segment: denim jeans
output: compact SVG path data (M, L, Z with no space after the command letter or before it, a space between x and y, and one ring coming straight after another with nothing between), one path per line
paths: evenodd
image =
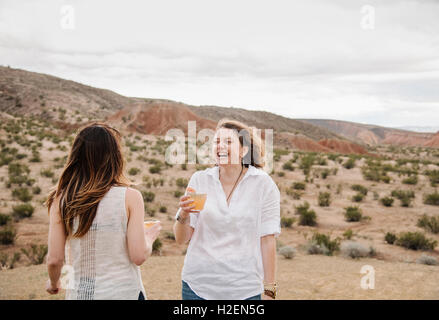
M182 300L207 300L198 296L189 286L185 281L182 281ZM245 299L243 300L261 300L261 294L258 294L258 295Z
M139 295L138 300L145 300L145 298L142 291L141 293L140 291Z

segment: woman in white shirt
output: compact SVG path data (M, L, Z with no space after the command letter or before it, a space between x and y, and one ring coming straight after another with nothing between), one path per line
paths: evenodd
M276 295L275 273L276 249L275 237L280 234L280 193L276 185L269 175L263 171L263 152L262 145L252 129L238 121L222 120L218 124L213 141L214 153L216 157L216 166L193 174L187 186L199 193L207 193L207 199L203 209L199 212L194 211L194 205L187 195L181 197L174 227L174 231L177 243L189 243L182 272L182 300L201 299L218 299L247 300L274 299Z

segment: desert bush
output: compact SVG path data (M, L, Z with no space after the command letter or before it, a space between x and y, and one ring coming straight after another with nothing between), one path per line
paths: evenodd
M319 192L318 201L319 206L323 207L327 207L330 206L331 200L331 194L328 192Z
M346 230L343 234L344 238L348 240L350 240L351 239L353 235L353 231L350 229Z
M36 186L32 188L32 193L35 195L39 195L41 192L41 188L38 186Z
M364 197L365 196L361 193L359 193L355 194L352 198L352 201L356 202L360 202L363 201Z
M294 171L295 168L294 167L291 161L290 160L286 162L285 162L282 167L283 170Z
M387 207L391 207L393 205L394 199L391 197L384 197L380 199L380 201L383 205Z
M279 249L279 254L280 254L286 259L292 259L294 256L296 252L297 251L293 248L289 246L284 246Z
M281 171L277 172L277 175L280 177L284 177L285 176L285 172Z
M2 253L0 255L0 270L13 269L18 261L20 260L21 255L19 252L15 252L10 258L8 254Z
M181 169L183 170L187 170L187 165L188 164L184 163L182 164L181 165Z
M402 183L405 184L412 185L416 185L418 182L418 176L416 175L412 175L402 180Z
M350 206L346 208L345 209L345 213L344 213L346 221L351 222L355 222L359 221L363 218L361 209L357 206Z
M34 211L34 207L31 204L27 203L23 203L25 204L20 204L12 207L13 210L12 215L17 219L30 218L32 215Z
M1 227L0 232L0 244L6 245L13 244L15 240L16 233L16 229L10 224L6 224L8 225Z
M309 174L312 167L315 161L315 154L311 153L305 155L301 158L300 169L302 169L304 174L305 175L307 176Z
M0 213L0 226L6 225L11 219L10 215Z
M12 191L12 195L14 198L18 198L20 201L27 202L31 200L32 200L33 197L29 191L29 189L27 188L17 188Z
M439 206L439 194L436 189L436 191L434 193L430 194L426 194L424 197L424 204L433 205Z
M343 165L343 167L347 169L351 169L355 167L355 159L353 158L349 158Z
M385 241L389 244L394 244L397 239L397 237L394 233L388 232L385 235Z
M162 205L161 207L160 205L159 211L162 213L166 213L167 211L167 207Z
M316 214L314 210L309 210L310 206L308 202L305 201L305 203L296 207L295 206L296 214L300 215L299 220L299 225L314 226L317 224L317 218Z
M353 241L346 241L342 243L340 247L340 251L343 256L349 257L353 259L357 259L363 257L368 257L375 254L372 248L368 248L363 245L363 244Z
M368 194L368 189L365 187L359 184L355 184L351 186L351 189L354 191L356 191L360 193L365 196Z
M149 172L152 174L159 174L161 171L161 166L158 165L154 165L149 168Z
M33 244L31 244L30 249L22 248L21 250L23 254L27 257L32 265L38 265L43 263L48 251L48 246L44 244L39 245Z
M183 178L179 178L177 179L176 180L176 185L181 188L186 188L186 187L188 183L188 179Z
M165 238L171 240L175 240L175 236L173 232L167 231L165 234Z
M437 240L428 239L423 233L417 232L404 232L400 234L394 244L413 250L434 250L437 244Z
M153 202L155 197L155 194L153 192L147 191L143 191L141 192L143 197L144 201L149 202Z
M292 188L296 190L305 190L306 188L306 183L300 182L295 182L292 184Z
M54 177L54 173L51 169L47 168L48 169L42 169L40 172L41 176L48 178L52 178Z
M295 190L291 187L286 189L286 193L287 195L292 197L293 199L298 200L300 199L302 194L298 191Z
M310 254L323 254L331 256L337 251L339 250L340 244L340 238L331 239L330 235L322 234L318 233L314 233L311 239L307 245L307 252Z
M428 231L435 234L439 233L439 216L429 216L425 214L420 218L418 219L417 226L423 228Z
M295 218L291 217L281 217L281 227L290 228L296 220Z
M322 179L326 179L330 174L330 170L326 169L321 172L321 177Z
M129 175L133 176L137 175L140 171L140 169L135 167L131 168L130 168L128 172Z
M180 190L176 190L175 192L174 190L174 197L176 198L180 198L184 193Z
M438 183L439 185L439 170L428 170L424 172L425 175L429 177L430 181L432 187L435 187Z
M426 265L434 266L439 264L438 260L435 257L423 254L415 261L419 264L423 264Z
M161 249L163 245L162 241L158 238L153 242L152 248L152 252L155 253L160 253L161 251Z

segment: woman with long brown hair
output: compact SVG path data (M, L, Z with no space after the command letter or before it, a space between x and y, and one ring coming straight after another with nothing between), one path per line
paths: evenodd
M189 243L182 272L182 300L222 299L245 300L275 299L276 295L275 269L276 249L275 237L280 234L280 193L275 183L264 170L264 151L262 143L253 129L240 122L225 119L219 122L213 140L213 150L217 166L193 173L188 185L194 194L208 194L202 211L195 211L194 201L187 195L181 197L174 227L174 232L177 243Z
M103 123L93 123L80 130L74 141L68 159L57 186L49 195L47 203L50 218L47 263L49 278L46 289L51 294L59 293L61 270L65 261L69 267L67 276L69 281L65 299L92 300L90 299L145 299L146 295L141 279L140 266L152 252L152 244L159 234L161 227L159 223L148 229L144 229L144 207L143 198L140 192L129 187L130 183L124 175L124 160L121 149L120 132Z

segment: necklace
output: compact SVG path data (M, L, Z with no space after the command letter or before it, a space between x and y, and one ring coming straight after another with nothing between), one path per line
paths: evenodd
M241 169L241 171L236 181L235 182L233 187L227 198L227 203L229 203L229 200L239 180L242 174L244 166L242 164Z

